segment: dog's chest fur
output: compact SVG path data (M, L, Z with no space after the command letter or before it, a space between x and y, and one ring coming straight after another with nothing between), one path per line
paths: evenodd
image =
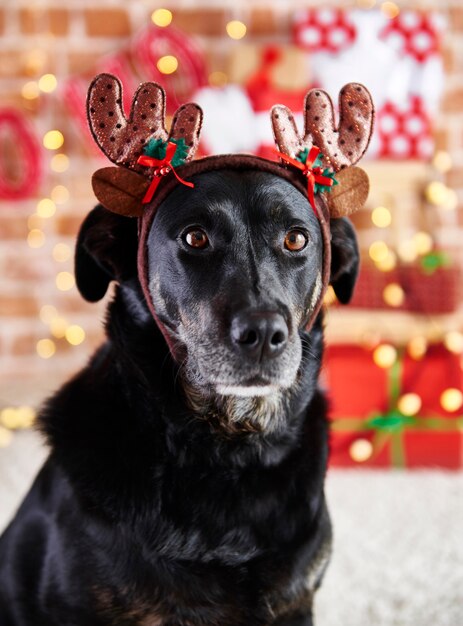
M201 624L222 626L267 625L279 614L309 603L328 559L330 538L329 523L319 487L324 465L320 457L325 431L322 399L318 397L314 405L315 414L299 435L302 446L280 448L258 433L234 433L220 437L217 430L201 419L183 439L176 428L165 434L172 456L149 462L157 454L148 439L136 445L139 463L120 467L121 458L105 464L105 475L91 472L93 498L101 493L100 506L106 507L104 491L112 475L118 493L117 504L124 507L122 496L130 481L133 486L125 494L131 501L130 521L125 510L113 511L119 520L101 546L99 527L82 539L82 551L96 558L87 568L91 581L92 605L104 624L135 626L191 626ZM264 458L267 464L249 463L252 447L257 458ZM105 444L115 449L121 442L109 441ZM228 462L230 456L236 460L232 468ZM100 562L100 554L105 554L105 562ZM253 436L260 443L252 445ZM118 430L117 419L112 426ZM96 574L105 571L103 578Z
M182 590L174 590L157 600L158 592L154 593L152 598L146 595L141 595L134 591L114 591L104 587L94 589L95 614L109 624L138 626L194 626L205 623L211 626L243 626L250 623L268 626L282 616L303 610L310 611L314 594L328 564L331 552L331 536L327 532L309 563L299 571L297 577L280 578L277 585L273 588L257 594L251 606L246 606L246 594L238 593L231 576L229 592L222 593L219 602L210 603L208 589L212 589L217 583L217 578L202 577L200 581L190 580L194 594L186 599ZM272 564L267 562L267 573L271 572ZM243 602L237 603L241 594Z

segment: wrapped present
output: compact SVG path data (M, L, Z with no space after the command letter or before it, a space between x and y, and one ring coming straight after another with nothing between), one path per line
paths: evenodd
M451 313L457 309L461 300L461 287L462 283L461 268L452 262L449 256L441 252L432 252L422 257L413 264L398 264L389 271L382 271L373 264L366 261L362 265L351 306L360 308L381 309L392 309L419 313L434 314Z
M463 375L459 355L450 352L441 344L429 346L425 356L417 361L404 350L397 351L393 346L382 344L374 350L355 346L332 346L327 349L325 368L331 400L331 465L344 467L353 466L384 467L442 467L456 469L462 467L463 439Z

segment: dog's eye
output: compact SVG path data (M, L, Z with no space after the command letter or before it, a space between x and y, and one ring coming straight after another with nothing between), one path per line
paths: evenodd
M286 235L284 243L286 249L292 251L298 251L302 250L306 246L308 239L305 233L296 229L294 229L289 231Z
M203 230L199 229L194 229L187 232L184 237L185 241L190 247L198 249L202 249L206 248L209 244L208 238L206 234Z

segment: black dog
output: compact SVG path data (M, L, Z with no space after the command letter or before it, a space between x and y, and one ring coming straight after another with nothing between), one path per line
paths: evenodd
M309 333L304 330L323 260L320 227L305 197L288 182L269 173L220 171L196 176L194 191L179 185L158 208L149 237L149 285L156 310L172 341L171 351L149 311L140 288L136 264L137 222L97 207L88 215L79 234L76 257L76 280L83 297L94 302L103 297L111 280L119 282L115 297L108 310L107 340L87 366L46 404L38 421L51 446L50 456L0 543L0 626L132 626L306 626L312 623L312 601L330 556L331 530L323 490L328 451L326 401L317 384L323 349L321 313ZM353 229L345 218L332 221L332 284L341 302L349 301L357 274L358 254Z

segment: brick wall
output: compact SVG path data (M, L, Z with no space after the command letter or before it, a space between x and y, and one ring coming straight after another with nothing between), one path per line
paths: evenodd
M149 23L151 13L160 4L146 0L101 0L96 4L87 0L69 0L65 3L52 0L6 0L0 6L0 86L3 107L11 106L26 113L40 139L48 130L59 129L64 134L64 146L56 151L42 150L45 173L41 187L33 197L17 202L0 202L0 408L8 404L35 403L83 364L102 337L102 320L105 303L89 305L80 298L75 287L63 292L56 288L56 277L61 272L72 272L72 254L66 259L66 252L72 251L77 228L95 201L90 186L90 175L101 162L82 140L81 131L71 118L63 102L61 88L68 76L92 70L101 56L128 45L132 36ZM173 10L173 24L196 37L206 56L209 72L226 70L231 49L241 44L226 37L225 26L230 19L240 19L248 25L246 43L288 42L290 17L296 7L320 5L314 2L268 0L264 2L177 2L166 0L162 5ZM442 226L438 235L442 243L455 247L461 242L463 218L463 8L458 1L437 1L398 3L411 7L434 7L443 11L448 19L444 50L446 85L441 112L436 122L437 147L450 153L453 165L445 175L446 180L457 192L460 206ZM391 184L391 171L402 171L400 165L376 163L370 166L379 198L386 188L394 206L410 205L420 180L430 175L428 165L413 166L412 188ZM35 98L27 97L26 85L49 73L55 74L58 82L58 89ZM86 340L75 347L60 336L70 324L85 328ZM38 201L55 197L56 213L50 219L36 216ZM37 341L51 338L57 351L46 360L37 354ZM69 170L62 172L52 170L52 159L57 152L69 157ZM43 245L31 248L27 242L28 233L34 228L44 232ZM338 2L324 2L324 6L365 6L368 2ZM363 229L364 244L374 235ZM50 317L50 309L42 309L45 304L58 312ZM7 167L8 157L4 154L1 162ZM369 218L359 215L359 223Z

